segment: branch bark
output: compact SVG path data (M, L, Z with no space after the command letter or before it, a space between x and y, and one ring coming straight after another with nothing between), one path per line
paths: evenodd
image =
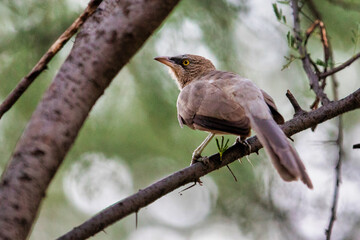
M248 152L248 148L241 144L235 144L226 151L224 153L221 161L218 153L209 157L209 164L205 165L201 163L197 163L168 176L130 196L110 206L82 224L59 238L58 240L85 239L103 230L110 225L119 220L133 213L137 213L142 208L146 206L170 192L190 182L194 182L199 178L215 170L225 166L238 159L245 156ZM285 123L282 128L288 137L299 132L349 111L360 108L360 89L341 100L332 102L318 109L308 113L304 112ZM257 152L262 147L256 136L247 140L251 147L251 152Z
M0 239L26 239L36 216L41 202L45 195L47 188L75 139L89 112L96 101L102 94L113 78L135 53L175 6L179 0L154 0L150 1L142 0L104 0L94 14L84 25L77 37L72 51L62 66L34 113L17 145L0 182Z

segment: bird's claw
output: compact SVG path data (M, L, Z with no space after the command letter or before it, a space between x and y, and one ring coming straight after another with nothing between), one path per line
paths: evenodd
M251 152L251 145L245 140L241 139L241 137L237 137L236 140L236 142L246 147L247 149L248 154L252 153Z
M190 166L198 162L200 162L206 165L209 164L209 158L207 156L203 157L200 155L193 155L192 160Z

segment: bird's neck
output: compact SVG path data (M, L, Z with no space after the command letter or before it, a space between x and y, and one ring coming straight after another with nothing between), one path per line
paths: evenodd
M201 79L205 76L217 70L214 68L211 69L204 69L203 71L197 72L192 75L185 76L181 77L177 77L177 82L180 90L182 89L192 82L197 81Z

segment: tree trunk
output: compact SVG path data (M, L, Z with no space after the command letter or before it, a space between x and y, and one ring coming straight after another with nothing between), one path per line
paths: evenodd
M23 134L18 142L7 168L3 174L0 185L0 239L26 239L36 216L41 202L52 179L72 144L92 107L118 72L130 59L152 33L162 22L179 0L154 0L150 1L142 0L105 0L96 12L84 25L82 31L78 34L73 49L61 68L33 114Z

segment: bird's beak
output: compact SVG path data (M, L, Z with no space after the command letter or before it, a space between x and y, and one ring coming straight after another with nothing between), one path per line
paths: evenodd
M158 61L170 67L173 67L173 63L174 64L172 60L171 61L169 57L155 57L154 60Z

